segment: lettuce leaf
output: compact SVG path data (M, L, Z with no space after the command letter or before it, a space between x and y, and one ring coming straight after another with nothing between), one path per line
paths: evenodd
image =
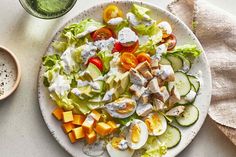
M103 69L105 73L109 71L110 69L110 61L111 61L113 57L110 51L108 50L104 51L100 51L97 55L102 61L103 65Z
M46 71L52 69L55 64L59 61L60 61L60 56L58 54L54 54L52 55L47 55L42 58L43 62L43 65L46 69Z
M62 96L60 97L54 92L50 94L51 97L56 103L59 107L64 109L67 110L71 110L75 107L72 105L72 100L67 97L67 95Z
M145 151L146 150L144 154L140 157L160 157L164 155L164 153L165 155L167 151L167 147L159 141L157 137L151 136L150 135L144 147Z
M53 48L57 51L56 52L62 53L67 49L68 45L68 43L67 42L59 41L54 41L52 44Z
M167 51L170 53L175 53L179 55L181 55L190 60L194 59L195 58L196 58L201 55L201 50L198 49L196 45L185 44L187 45L179 46L175 47L175 49L171 51Z
M80 23L75 23L68 26L64 28L62 35L62 37L64 37L66 38L68 43L70 44L74 44L78 42L83 42L84 39L82 38L91 32L96 30L99 29L104 26L103 24L94 20L90 18L88 18L84 20L79 22ZM82 36L80 37L81 39L78 38L78 35Z
M116 34L117 33L122 29L125 27L129 27L129 22L127 20L123 20L120 24L116 25L115 30Z
M140 20L151 20L150 16L148 14L150 11L150 9L146 8L136 4L133 4L132 9L131 7L131 12L136 15L136 17Z

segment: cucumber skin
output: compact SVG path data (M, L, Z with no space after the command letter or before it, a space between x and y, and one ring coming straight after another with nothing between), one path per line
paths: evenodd
M198 93L199 90L201 85L197 78L195 77L197 76L192 75L188 75L188 78L190 83L194 88L196 93ZM193 78L197 80L198 85L198 89L195 88L195 87L191 81L190 77L191 78Z
M168 126L173 128L176 129L179 133L180 137L177 143L174 145L170 147L166 147L169 149L176 147L180 142L182 138L182 135L179 129L175 126L168 124L167 128Z
M199 109L195 106L191 104L185 106L191 106L191 105L195 107L197 110L198 115L197 113L197 119L195 121L188 125L184 125L179 123L177 119L178 117L175 118L175 120L179 125L183 127L187 127L191 126L197 122L199 118Z
M166 59L170 61L168 62L170 62L172 67L174 71L177 71L182 70L184 62L183 64L183 62L182 58L178 56L174 55L170 54L172 55L167 55ZM175 67L173 65L177 63L173 63L170 59L169 57L171 57L178 58L181 62L181 68L179 69L175 69Z

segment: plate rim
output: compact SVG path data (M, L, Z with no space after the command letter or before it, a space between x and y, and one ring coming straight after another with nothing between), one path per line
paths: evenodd
M114 3L122 3L133 2L137 4L145 5L153 7L176 20L186 29L189 34L191 38L193 38L198 47L200 48L202 52L203 58L205 58L205 63L207 68L206 71L208 72L209 78L210 87L209 92L209 102L207 105L207 109L206 114L202 115L203 119L200 123L198 127L193 131L197 132L179 149L175 155L176 156L182 152L188 146L189 146L199 132L206 119L210 105L212 94L212 82L211 71L208 60L206 56L205 50L203 48L200 42L196 36L192 31L182 20L172 13L171 12L160 7L155 4L149 2L145 2L138 0L111 0L113 1L105 2L100 2L85 9L80 11L80 12L71 18L68 18L64 23L63 21L62 25L57 28L48 45L45 50L43 56L47 53L50 46L53 40L57 37L59 31L60 32L67 25L72 21L74 20L84 12L88 12L93 10L95 8ZM40 81L41 76L40 75L43 68L42 62L41 62L38 74L37 82L38 100L40 110L44 121L49 131L57 142L66 152L72 156L74 156L71 151L68 150L59 139L55 136L54 131L54 130L50 128L49 124L48 124L41 105L42 105L40 101Z

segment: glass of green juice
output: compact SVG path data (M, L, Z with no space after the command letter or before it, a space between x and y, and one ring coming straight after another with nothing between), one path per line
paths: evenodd
M44 19L52 19L60 17L64 15L73 8L77 0L19 0L24 9L30 14L36 17Z

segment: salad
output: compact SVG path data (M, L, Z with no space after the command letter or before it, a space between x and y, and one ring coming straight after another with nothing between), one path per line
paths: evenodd
M150 16L150 9L134 4L126 16L118 6L111 4L106 7L103 12L103 23L97 21L91 18L85 19L78 23L70 24L64 28L59 39L53 42L53 53L43 57L43 65L45 70L43 83L48 88L51 98L57 106L52 113L57 120L61 121L63 129L71 143L84 142L85 144L83 151L86 155L93 156L98 156L103 154L105 149L111 157L131 157L136 153L143 157L156 157L163 156L170 149L178 145L181 140L181 132L178 127L187 127L194 124L197 121L199 114L198 108L193 104L200 87L200 82L197 77L188 73L192 66L193 61L202 53L195 45L188 44L176 46L177 39L173 33L171 25L166 21L158 22Z

